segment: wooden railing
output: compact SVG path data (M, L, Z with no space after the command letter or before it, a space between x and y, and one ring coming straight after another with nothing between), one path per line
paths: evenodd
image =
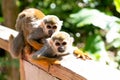
M46 60L33 60L31 57L31 55L27 55L26 53L25 57L20 59L20 76L21 80L120 80L120 72L118 70L114 69L102 64L96 62L92 60L88 60L84 61L85 60L78 59L72 55L65 56L61 61L61 63L59 65L50 63ZM9 52L9 46L8 48L9 41L8 41L10 34L13 34L15 36L19 33L16 31L3 26L0 26L0 48L1 48Z

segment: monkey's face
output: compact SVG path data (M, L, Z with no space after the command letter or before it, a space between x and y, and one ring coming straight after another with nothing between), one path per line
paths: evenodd
M59 20L60 19L56 16L52 15L48 15L44 17L43 22L44 26L43 24L44 30L44 31L47 35L48 37L52 37L51 36L54 32L58 32L61 28L63 22Z
M54 45L55 48L57 52L62 53L66 52L67 45L67 41L61 40L55 40Z
M56 33L56 31L58 27L56 24L51 24L47 23L45 26L46 33L50 38L55 31Z
M68 33L61 31L57 32L55 32L51 37L50 39L49 37L49 41L54 52L54 54L59 55L57 56L61 55L65 55L68 54L72 45L74 39L71 37L70 36Z

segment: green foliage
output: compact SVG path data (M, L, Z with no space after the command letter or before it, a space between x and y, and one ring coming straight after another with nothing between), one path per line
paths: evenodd
M120 32L119 34L120 27L120 23L119 25L120 19L114 16L109 16L101 12L96 9L88 9L86 8L81 10L77 13L73 14L70 15L71 19L71 21L72 23L77 25L77 27L86 27L86 25L90 25L91 24L96 28L94 31L94 33L96 29L97 31L98 32L100 32L100 30L102 30L104 31L100 34L98 35L101 35L106 38L107 42L112 42L112 41L116 42L111 44L113 44L117 43L119 38ZM99 28L99 31L98 30L97 27ZM105 30L105 34L103 34L104 32ZM90 26L89 26L89 27L93 28ZM113 35L113 37L110 36ZM87 15L84 15L85 14Z
M114 0L115 6L116 6L116 10L120 13L120 0Z
M9 69L11 69L11 67L13 67L19 69L19 61L14 59L10 59L11 58L9 55L7 55L5 57L0 57L0 80L8 80L9 71L10 71ZM9 54L7 53L7 54ZM9 70L9 71L8 71Z
M0 23L4 21L3 17L0 17Z
M85 50L91 53L102 53L103 50L104 52L105 47L104 42L99 34L94 34L89 36L88 36L86 41Z
M103 13L96 9L91 9L85 8L81 10L77 13L73 14L72 14L69 16L73 19L71 20L73 23L77 23L77 26L80 27L91 24L95 26L96 27L98 27L104 30L108 30L112 27L114 26L110 24L112 23L116 24L114 23L118 24L117 21L120 21L120 19L118 19L118 18L113 16L109 16L104 13ZM116 27L119 27L119 25L116 25Z
M88 31L86 32L84 32L84 34L87 33L86 36L85 40L85 45L84 50L89 52L93 54L95 54L94 56L97 58L98 58L102 55L97 56L96 57L96 52L97 54L100 53L98 54L104 53L104 54L108 52L109 50L110 52L112 48L116 48L116 54L117 54L120 48L120 19L118 17L106 15L105 13L98 11L100 10L94 9L93 9L86 8L82 9L76 13L70 15L71 19L70 20L74 25L75 23L77 27L75 28L79 28L81 29L83 28L85 31L85 28L82 27L86 27L89 27L93 29L94 30L88 29ZM119 61L120 57L119 59L117 58L118 63L119 65ZM114 53L113 55L115 55Z
M120 70L120 51L119 49L117 56L115 58L115 62L119 63L118 64L117 68Z

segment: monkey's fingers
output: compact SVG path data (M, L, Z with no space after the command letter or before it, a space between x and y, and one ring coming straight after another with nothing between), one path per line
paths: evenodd
M78 57L76 58L81 58L83 60L92 60L91 56L90 58L89 55L81 54L79 55L75 55Z
M89 60L92 60L92 58L88 55L85 57Z

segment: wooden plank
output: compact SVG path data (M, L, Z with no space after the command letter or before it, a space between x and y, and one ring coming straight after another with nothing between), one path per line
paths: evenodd
M8 39L9 41L9 37L12 33L13 36L15 36L19 33L18 32L12 29L5 27L1 25L0 26L0 48L5 49L3 50L9 51L9 47L8 49L9 44Z
M35 66L36 66L42 69L53 76L54 76L62 80L88 80L79 74L76 74L73 70L69 70L68 68L63 66L59 64L52 64L47 60L44 59L43 61L43 59L39 60L35 60L31 58L31 55L26 55L27 58L24 59L29 62ZM64 62L65 58L64 59L60 62ZM68 57L67 60L70 60ZM69 64L68 61L67 63Z
M20 65L20 80L26 80L25 77L26 79L25 75L24 62L24 60L23 59L19 59Z
M80 59L78 59L72 55L73 54L64 57L62 61L61 59L61 64L59 65L54 65L49 63L49 61L43 60L33 60L31 57L31 55L25 54L26 56L25 60L22 61L24 62L23 65L25 66L23 66L25 70L24 69L25 73L25 78L27 75L27 79L29 79L29 77L33 75L34 77L31 79L34 80L36 79L32 79L35 78L39 78L40 76L38 71L38 75L34 75L35 72L37 74L36 70L39 71L39 70L43 70L46 75L47 72L47 75L52 75L52 77L56 79L67 80L120 80L120 71L119 71L108 66L104 65L100 63L98 63L92 60L88 60L84 61ZM17 35L17 32L8 28L6 28L2 26L0 26L0 47L8 51L9 51L8 47L9 41L8 43L9 35L12 34L15 36ZM29 70L33 68L38 68L32 71Z
M38 67L36 67L36 66L31 64L28 62L24 60L23 63L24 64L25 76L26 79L24 80L49 80L47 79L52 80L60 80L58 79L57 78L52 76L42 69Z

